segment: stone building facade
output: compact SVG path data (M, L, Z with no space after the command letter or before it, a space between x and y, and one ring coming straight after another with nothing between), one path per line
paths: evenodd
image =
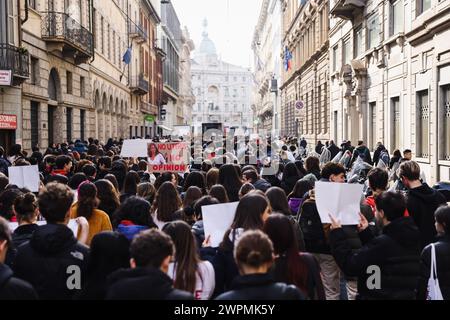
M180 98L179 103L181 106L183 113L183 119L181 124L188 125L192 125L192 114L193 106L195 103L195 97L193 93L191 71L191 51L195 50L195 45L193 41L190 36L188 29L185 27L182 31L182 46L181 50L180 71Z
M349 139L354 144L360 139L365 141L372 150L377 142L381 142L392 152L396 149L412 149L415 157L430 182L450 179L450 76L450 42L445 40L450 38L450 0L441 0L355 1L345 1L337 0L330 3L331 21L330 37L331 113L331 137L338 141Z
M283 68L281 91L281 98L282 112L281 116L282 128L281 133L285 135L303 136L311 146L319 140L329 140L329 85L328 24L328 2L324 0L305 1L289 0L282 2L283 18L283 32L282 37L283 45L281 54L285 61L286 49L291 53L291 69Z

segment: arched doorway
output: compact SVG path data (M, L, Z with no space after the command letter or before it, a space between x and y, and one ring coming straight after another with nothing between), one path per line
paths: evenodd
M52 68L49 75L48 84L48 99L49 97L48 106L48 111L47 113L48 117L47 122L48 120L48 141L49 147L54 143L64 142L61 140L63 139L62 132L66 130L62 126L62 121L57 121L59 114L57 114L62 112L58 110L58 103L60 96L60 80L58 72L55 68Z

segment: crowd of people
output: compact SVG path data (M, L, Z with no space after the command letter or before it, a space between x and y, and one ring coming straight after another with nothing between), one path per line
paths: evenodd
M209 151L207 158L194 158L194 145L188 172L151 172L149 164L166 163L155 144L148 158L124 158L120 156L122 142L110 139L104 144L95 139L52 145L42 154L37 147L29 155L18 144L6 152L0 146L0 300L34 299L99 300L135 299L204 300L253 300L430 299L428 284L433 256L443 299L450 299L450 212L448 192L445 183L429 187L418 163L412 160L412 150L396 151L392 154L379 142L372 154L361 140L355 148L346 140L339 147L332 141L309 148L305 139L279 138L280 150L269 149L264 159L252 150L251 142L244 151L244 163L239 163L239 149L227 157L220 155L220 141L211 141L201 148ZM365 183L360 205L360 224L344 225L331 215L332 223L322 223L315 199L315 181L334 183ZM234 219L218 247L213 247L202 220L202 207L229 202L238 202ZM38 193L10 184L7 167L38 165L41 181ZM369 286L373 266L379 269L379 281ZM267 171L276 162L276 172Z

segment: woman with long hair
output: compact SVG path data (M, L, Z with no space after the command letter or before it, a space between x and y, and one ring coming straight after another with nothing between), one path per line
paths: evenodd
M111 220L114 213L120 205L120 200L119 195L114 186L110 181L105 179L101 179L94 183L97 188L97 195L99 202L98 209L103 211L107 213Z
M265 222L263 230L269 237L273 244L276 257L273 269L273 274L276 281L292 284L296 285L303 293L307 297L312 300L325 300L325 294L321 279L319 265L314 256L308 253L300 252L297 244L298 242L290 219L283 214L273 213Z
M197 171L194 171L189 173L184 182L183 191L185 192L187 191L189 187L194 186L199 187L202 192L203 195L207 195L205 178L204 176L201 172Z
M112 174L106 174L104 178L106 180L110 181L113 185L117 193L120 194L120 191L119 184L116 177Z
M166 181L160 187L157 192L155 200L153 204L152 212L152 216L153 220L160 230L166 223L171 222L175 220L181 220L182 216L179 211L182 207L182 202L176 189L173 183Z
M149 143L147 148L148 154L148 161L149 165L159 165L167 163L164 157L160 152L158 149L157 145L154 143Z
M296 165L292 162L288 162L285 166L283 170L283 173L281 181L281 188L286 192L284 193L289 194L293 189L297 181L301 179L302 177L298 170Z
M136 196L137 192L137 186L140 182L140 178L137 172L135 171L129 171L126 175L124 182L123 191L121 195L120 196L120 201L123 202L128 198L132 196Z
M211 169L207 171L206 176L206 181L207 189L210 190L212 186L216 185L218 183L219 175L219 169L215 168L211 168Z
M156 224L153 221L151 214L151 206L149 202L141 198L133 196L129 198L123 203L119 207L114 214L113 219L113 225L115 230L125 235L130 241L140 232L151 228L157 228Z
M79 300L104 300L107 292L107 277L117 270L128 268L130 259L129 252L130 242L124 235L118 232L103 232L95 235L91 242L90 253L87 268L87 273L86 280L82 290L75 298Z
M257 229L262 230L265 221L268 217L271 211L270 205L268 199L263 195L256 192L252 192L243 197L239 202L234 219L231 226L226 232L214 258L213 263L216 274L216 294L229 290L233 280L238 274L238 270L235 262L233 258L233 251L236 243L244 231ZM209 235L205 234L207 239Z
M156 194L156 190L154 186L149 182L142 182L144 183L140 183L137 188L137 196L142 198L146 200L151 204L153 203Z
M314 187L313 186L310 181L306 180L299 180L295 185L293 190L288 196L288 200L289 206L293 214L296 215L298 214L305 197L309 190L310 190Z
M218 184L223 185L227 192L228 197L230 202L234 202L239 201L239 191L243 183L238 174L237 170L233 164L225 164L220 167L219 172L219 179Z
M195 202L203 196L202 192L200 188L195 186L192 186L187 189L182 203L183 207L181 211L183 212L182 213L183 220L191 226L195 223L195 213L194 208Z
M319 181L321 178L320 162L319 158L312 156L311 156L307 158L305 162L305 167L307 174L313 174Z
M97 188L93 183L89 182L84 182L79 186L78 191L78 201L72 205L70 212L71 219L75 219L79 217L85 217L89 224L89 231L88 238L86 244L89 246L92 239L95 235L103 231L112 231L112 227L109 216L103 211L97 209L99 202L97 195Z
M228 203L229 201L227 193L225 189L222 185L217 184L217 185L212 186L209 191L209 195L217 199L221 203Z
M175 221L169 223L164 226L163 231L171 237L175 247L175 253L174 262L170 263L168 274L174 281L174 288L186 291L192 293L197 300L208 300L213 295L215 284L215 278L214 269L211 263L207 261L201 261L198 255L196 243L194 236L189 225L182 221Z

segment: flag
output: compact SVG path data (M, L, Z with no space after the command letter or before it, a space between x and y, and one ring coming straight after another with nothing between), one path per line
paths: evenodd
M122 60L126 65L127 63L127 65L131 63L132 55L132 47L130 46L125 53L123 57L123 60Z
M287 46L285 47L284 62L285 71L289 71L291 69L292 65L292 54L289 50Z

